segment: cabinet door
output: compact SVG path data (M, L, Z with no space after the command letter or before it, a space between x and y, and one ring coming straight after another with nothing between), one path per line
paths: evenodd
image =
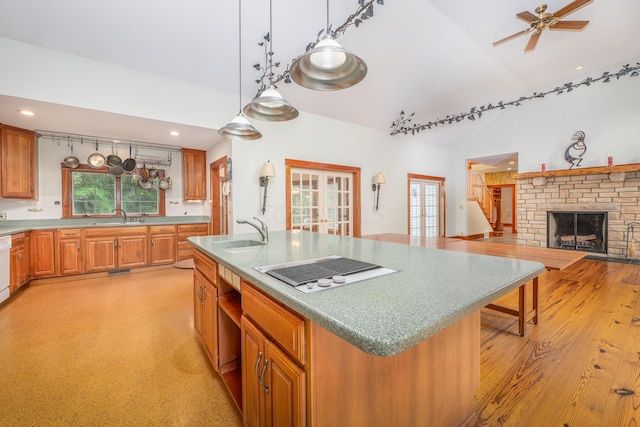
M215 371L218 371L218 360L217 337L217 332L216 323L218 313L217 300L217 289L208 280L204 279L203 282L204 286L202 295L203 299L202 328L202 343L209 359Z
M267 339L264 346L265 359L264 363L267 367L264 378L265 408L265 427L302 426L306 425L305 372L274 344Z
M175 234L159 234L159 235L150 235L151 243L151 265L167 264L176 262L176 238Z
M201 343L202 341L203 317L203 309L204 301L203 297L204 287L204 279L202 275L199 271L194 269L194 283L193 281L194 289L194 329Z
M21 261L23 260L24 246L14 246L10 251L10 293L12 293L18 289L21 285L22 267Z
M1 148L0 157L1 164L0 191L0 197L7 198L16 198L33 199L35 196L35 149L34 136L33 132L12 127L0 126L1 138L0 144Z
M60 275L69 275L82 273L82 263L81 242L81 238L74 238L70 239L60 239L59 244L59 271Z
M241 322L242 348L242 396L243 402L242 407L244 427L259 427L264 416L264 393L260 378L263 373L261 370L264 365L264 336L247 318L243 316Z
M88 272L104 271L116 268L116 238L98 237L93 238L85 238L85 271Z
M148 265L148 255L149 241L147 235L141 235L137 236L127 236L118 238L118 268L142 267Z
M55 230L40 230L30 232L30 250L31 272L31 277L44 277L53 276L56 274L55 251Z
M205 200L206 196L206 152L201 150L182 149L182 161L183 183L183 196L184 200Z

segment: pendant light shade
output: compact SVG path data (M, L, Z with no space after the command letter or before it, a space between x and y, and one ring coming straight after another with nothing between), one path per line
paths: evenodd
M250 103L245 106L243 110L246 115L253 118L261 120L278 122L291 120L297 117L299 114L298 110L285 100L279 92L272 86L266 89Z
M337 90L350 87L358 83L366 76L367 66L363 60L348 50L343 48L340 44L329 36L325 36L314 48L295 60L289 71L291 78L298 84L309 89L320 90Z
M232 121L217 131L221 135L233 139L253 140L261 138L262 134L257 129L251 125L243 114L239 113Z
M243 112L248 116L259 120L279 122L291 120L297 117L299 113L297 109L287 102L277 90L273 84L273 41L272 18L272 0L269 3L270 7L269 50L268 59L269 81L269 87L251 102L244 107Z
M363 60L348 50L344 48L335 40L331 36L329 21L329 0L327 0L327 26L325 37L316 44L314 48L297 58L290 67L289 74L293 81L306 88L317 90L337 90L350 87L358 83L366 76L367 66Z
M223 136L234 139L253 140L261 138L262 134L250 124L242 112L241 104L242 102L242 78L241 73L242 67L241 52L242 40L241 36L242 30L241 9L241 0L238 0L239 10L239 34L238 39L239 43L239 111L236 117L229 123L218 130L218 133Z

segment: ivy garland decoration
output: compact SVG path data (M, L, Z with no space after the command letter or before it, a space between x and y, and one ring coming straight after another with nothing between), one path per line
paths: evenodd
M253 65L253 68L263 73L255 82L259 85L257 95L267 88L270 82L277 88L276 83L283 81L286 83L292 83L289 73L290 66L298 57L294 58L286 67L285 72L276 76L274 70L280 67L280 62L273 63L273 57L274 53L269 49L270 33L267 33L258 45L264 48L264 52L265 58L264 65L258 64ZM347 29L352 26L358 27L365 21L374 16L374 3L380 5L384 5L384 0L358 0L358 6L355 12L349 16L344 23L334 30L331 30L331 26L318 32L315 41L307 44L305 53L314 48L317 43L323 38L327 31L332 38L336 39L346 33Z
M617 80L624 76L635 77L639 76L640 62L633 66L625 65L617 72L604 72L601 76L596 78L588 77L578 83L574 83L570 82L547 91L539 93L535 92L530 96L523 96L515 100L507 102L500 101L495 105L491 103L477 107L472 107L469 111L454 115L448 115L443 119L437 119L424 124L415 124L411 123L415 112L408 115L401 111L399 117L392 122L390 135L405 134L409 134L414 135L422 131L443 125L451 124L460 122L466 119L473 121L482 117L484 113L494 110L503 110L508 107L516 106L520 106L523 102L541 98L553 93L557 95L570 92L582 86L589 86L594 83L599 82L607 83L611 82L613 77Z

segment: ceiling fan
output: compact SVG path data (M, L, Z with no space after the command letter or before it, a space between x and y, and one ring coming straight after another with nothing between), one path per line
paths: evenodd
M516 14L516 17L529 24L529 28L502 39L493 43L494 47L521 36L533 32L525 48L525 53L534 50L542 31L546 29L552 30L579 31L583 29L588 25L589 21L579 20L581 21L561 21L561 19L587 5L593 2L593 0L575 0L554 13L547 12L547 5L543 4L534 9L537 16L530 12L526 11Z

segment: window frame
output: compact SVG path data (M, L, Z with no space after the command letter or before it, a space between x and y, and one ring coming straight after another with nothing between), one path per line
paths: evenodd
M107 166L100 168L92 168L86 164L80 164L77 168L73 169L66 167L61 162L62 182L62 219L73 218L84 218L87 216L81 215L73 215L72 198L73 185L72 184L72 173L75 172L109 174ZM158 190L158 214L146 214L143 216L158 216L156 217L166 216L165 191ZM122 203L121 194L122 196L121 177L115 176L116 184L115 209L121 209ZM110 215L106 214L99 214L91 215L92 218L108 218L121 216L119 212L117 211ZM159 178L164 177L164 170L159 169Z

